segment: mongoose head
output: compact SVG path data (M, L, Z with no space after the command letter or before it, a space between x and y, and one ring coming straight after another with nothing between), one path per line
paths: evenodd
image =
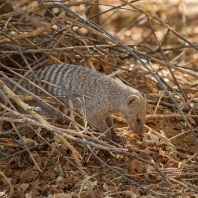
M126 98L124 106L123 113L128 124L131 130L140 136L144 135L143 134L143 127L145 122L146 114L146 99L144 95L140 93L137 95L131 95Z

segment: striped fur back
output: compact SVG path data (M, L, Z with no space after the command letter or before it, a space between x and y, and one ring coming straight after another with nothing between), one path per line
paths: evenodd
M39 80L41 80L41 83L44 89L56 96L65 96L72 95L79 96L86 95L92 97L96 94L102 94L102 95L111 88L112 84L116 83L115 82L114 80L104 75L94 71L90 69L85 68L81 66L71 65L66 64L62 64L60 65L55 65L48 67L46 67L37 71L36 74ZM37 89L37 91L32 89L34 89L31 85L28 89L36 94L40 94ZM30 78L30 79L37 84L38 84L34 78L33 80L32 74ZM48 82L43 82L43 80Z

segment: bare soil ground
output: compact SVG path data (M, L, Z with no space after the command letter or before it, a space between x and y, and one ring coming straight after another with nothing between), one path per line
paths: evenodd
M153 167L130 157L116 152L106 151L93 148L98 157L107 164L130 179L147 188L159 193L158 197L198 197L198 148L191 133L176 109L166 104L173 104L173 103L156 81L138 62L134 62L134 66L131 72L126 71L118 73L116 77L120 78L123 82L145 93L148 99L147 108L147 117L145 129L145 133L143 141L129 130L125 121L122 115L118 114L114 116L115 129L120 136L126 137L127 141L120 144L120 147L126 148L130 152L149 161L155 162L157 167L163 172L170 181L171 185L162 180L162 179ZM86 145L68 139L68 141L79 153L83 157L81 161L83 169L90 177L84 178L74 162L72 151L64 144L53 136L52 133L44 129L36 128L37 132L54 146L66 159L62 157L26 126L18 126L18 130L14 129L11 122L3 122L2 127L2 133L0 133L0 170L10 180L13 187L13 198L58 197L68 198L73 197L91 198L96 197L113 197L117 198L126 197L155 197L127 181L125 178L117 174L96 159L89 151ZM166 18L170 25L185 37L189 37L189 40L195 44L198 43L197 17L198 13L195 9L198 4L186 4L185 16L181 10L184 5L176 1L164 3L163 1L157 2L153 1L137 4L137 5L155 15ZM122 42L133 45L141 42L147 45L154 50L156 47L153 36L150 35L151 30L148 25L142 25L145 21L136 20L136 12L132 17L130 11L118 10L113 14L109 12L105 15L101 15L102 27L113 34L118 36ZM174 73L181 87L189 98L198 92L198 80L193 76L174 70ZM178 62L196 70L192 70L197 74L198 69L197 62L198 56L194 49L188 49ZM152 66L158 70L162 77L173 87L176 86L167 69L156 63ZM108 75L114 72L115 68L96 61L94 65L98 71L103 72ZM9 186L4 178L0 177L0 197L7 197L9 193ZM194 114L189 114L188 119L198 136L198 119L196 106ZM43 172L39 172L27 150L21 146L20 140L16 131L23 137L31 152L32 156ZM180 45L184 42L171 35L167 41L166 48ZM68 128L68 123L59 119L54 125L64 128ZM164 32L163 27L156 30L157 35L160 41L163 41ZM171 60L182 52L174 51L167 53L167 58ZM108 5L119 5L121 1L108 1ZM151 131L157 131L167 139L160 138ZM47 63L52 64L54 60L49 59ZM145 48L138 46L138 50L145 50ZM107 2L101 0L100 4L106 4ZM182 103L179 98L176 97L178 103ZM159 100L164 104L156 104ZM128 27L134 22L133 28ZM128 66L128 59L124 63ZM106 6L101 6L102 11ZM6 60L8 66L10 60ZM159 56L157 52L154 56ZM72 161L73 165L67 161Z

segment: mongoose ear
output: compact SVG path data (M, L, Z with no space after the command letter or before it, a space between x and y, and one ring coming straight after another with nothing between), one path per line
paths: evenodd
M145 100L146 98L145 94L141 92L141 93L144 98Z
M127 97L125 101L127 106L131 105L135 103L138 103L139 105L140 101L140 100L138 96L136 95L131 95Z

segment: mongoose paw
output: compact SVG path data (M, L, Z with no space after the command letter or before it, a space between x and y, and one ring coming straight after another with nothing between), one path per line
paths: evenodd
M117 137L113 137L112 140L117 143L126 142L126 138L122 136L115 136Z

